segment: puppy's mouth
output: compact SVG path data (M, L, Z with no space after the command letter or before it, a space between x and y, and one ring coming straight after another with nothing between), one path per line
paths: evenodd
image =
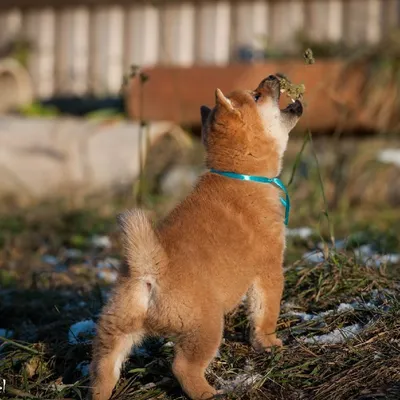
M299 117L303 114L303 106L300 100L296 99L298 100L296 100L290 104L285 108L281 110L282 113L289 114Z
M264 79L260 85L266 88L268 88L271 96L276 103L279 103L280 96L284 91L281 84L281 80L284 78L287 82L287 78L286 78L279 74L271 75ZM293 100L292 98L292 102L285 108L280 111L286 114L293 115L299 117L303 114L303 105L299 99Z

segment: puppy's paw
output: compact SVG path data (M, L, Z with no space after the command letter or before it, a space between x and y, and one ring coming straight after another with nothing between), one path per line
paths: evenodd
M262 337L258 337L257 339L253 340L252 344L256 351L261 352L265 351L267 352L271 352L272 347L282 347L283 345L282 340L275 337L277 336L274 335L266 335Z

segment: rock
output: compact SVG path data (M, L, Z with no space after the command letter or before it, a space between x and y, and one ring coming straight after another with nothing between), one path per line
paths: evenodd
M27 71L17 60L11 58L7 58L0 61L0 114L7 112L31 102L33 99L33 89L31 79Z
M2 170L0 177L0 197L12 197L19 203L27 205L45 199L56 199L62 197L69 200L79 200L84 196L98 193L105 190L109 192L132 184L139 175L140 167L140 125L136 122L119 121L112 124L75 118L29 118L2 116L0 120L0 163ZM181 132L180 128L170 122L151 122L146 129L150 144L160 137L170 132ZM143 145L141 152L144 159L146 159L146 150Z

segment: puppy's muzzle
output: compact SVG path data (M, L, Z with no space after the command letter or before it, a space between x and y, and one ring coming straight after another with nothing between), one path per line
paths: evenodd
M262 81L259 86L259 88L267 89L270 93L271 97L275 100L278 101L280 97L280 85L279 78L274 75L270 75Z
M296 100L296 101L288 105L285 110L286 111L298 117L302 116L303 112L303 107L302 103L298 100Z

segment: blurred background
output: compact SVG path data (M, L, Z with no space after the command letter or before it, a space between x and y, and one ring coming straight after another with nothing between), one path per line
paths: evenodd
M203 149L198 145L200 104L212 105L216 86L227 92L237 88L253 88L267 75L277 72L285 73L293 82L306 84L305 114L292 138L284 174L288 178L296 156L308 131L314 135L326 187L327 201L331 207L348 207L354 204L398 206L400 197L398 136L400 127L399 107L400 103L400 2L395 0L170 1L98 0L2 0L0 6L0 144L0 195L12 204L30 204L50 198L76 199L98 192L125 189L146 170L146 186L150 195L174 195L184 193L192 184L201 168ZM305 150L291 190L298 201L321 195L313 185L313 168ZM302 57L306 47L313 50L317 63L308 66Z
M305 85L304 116L291 134L281 178L287 184L292 201L285 266L296 266L300 259L323 264L332 245L347 255L330 265L327 275L317 277L303 293L319 293L304 303L319 308L320 284L334 278L329 294L342 290L336 272L355 261L374 270L367 290L381 286L375 271L390 265L383 288L399 279L400 177L400 0L93 0L0 0L0 336L29 343L22 347L0 345L0 378L6 378L10 398L79 398L86 391L90 346L84 335L92 335L98 313L108 295L109 286L115 281L122 256L115 224L116 213L133 206L143 206L154 220L164 216L189 192L204 169L204 150L200 140L200 105L213 106L216 87L227 93L235 89L253 89L267 75L283 72L292 82ZM121 398L131 390L158 379L151 366L144 373L132 370L120 392ZM353 268L344 288L358 296L366 286L364 269L353 279ZM316 62L308 65L302 54L310 47ZM299 272L293 268L293 286ZM328 306L338 305L338 296ZM395 328L383 328L385 334ZM143 379L135 382L138 372Z
M285 73L293 82L306 84L306 112L294 135L286 165L291 166L290 158L297 153L306 131L310 130L323 146L319 149L321 166L325 170L328 200L331 206L361 202L399 205L400 194L399 168L400 158L396 145L400 126L399 108L400 104L400 2L396 0L165 1L93 0L2 0L0 7L0 111L3 115L0 129L2 153L0 157L1 178L0 195L25 204L50 197L76 197L131 184L140 174L146 159L157 164L147 179L150 192L163 183L168 193L185 190L180 187L194 180L197 172L185 167L165 181L158 179L182 159L175 152L190 153L188 147L198 144L200 104L212 105L215 87L227 92L237 88L253 88L265 76L277 72ZM300 179L311 172L305 157L301 162L301 172L295 184L302 182L294 190L298 199L308 199L314 188ZM178 149L161 148L161 153L147 159L150 147L166 135L174 137ZM316 64L306 65L302 56L306 48L311 48L316 58ZM200 148L196 147L191 162L201 164ZM147 129L140 129L144 121Z

